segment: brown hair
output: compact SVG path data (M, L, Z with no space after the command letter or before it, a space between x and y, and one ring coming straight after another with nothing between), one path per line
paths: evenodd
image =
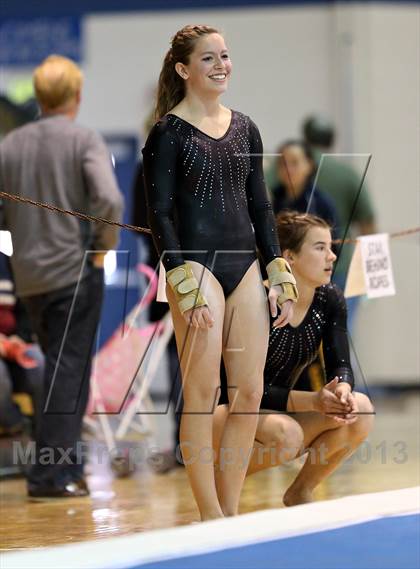
M175 63L180 62L186 65L189 63L189 57L193 51L197 40L206 35L214 33L219 33L217 29L203 25L187 25L176 33L171 42L171 47L166 54L160 74L158 85L157 100L155 112L156 119L159 119L179 103L185 97L185 83L175 69Z
M36 97L40 105L48 109L53 110L64 106L68 103L72 102L81 88L83 80L83 75L80 69L71 59L58 55L50 55L34 70L33 77L33 81Z
M277 229L280 245L282 250L289 250L296 253L299 253L307 234L308 230L312 227L320 227L331 230L331 226L323 219L315 215L304 213L304 214L294 211L284 211L276 216Z

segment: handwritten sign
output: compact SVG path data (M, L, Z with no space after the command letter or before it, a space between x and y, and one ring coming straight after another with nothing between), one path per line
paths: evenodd
M362 236L360 239L363 264L367 295L372 298L395 295L395 288L389 244L389 234L374 234L376 235Z
M390 296L395 294L395 288L389 244L389 234L375 234L360 237L355 249L350 267L345 290L345 296L347 297L365 294L370 298L376 298L386 296Z

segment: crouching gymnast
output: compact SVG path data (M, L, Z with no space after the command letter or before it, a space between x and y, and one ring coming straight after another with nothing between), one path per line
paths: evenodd
M330 282L336 256L331 249L331 233L329 225L322 219L312 215L286 211L277 218L277 228L283 255L292 268L300 295L291 321L284 327L272 327L264 373L264 393L262 398L254 446L246 475L282 464L310 452L296 478L284 495L283 501L286 507L310 502L315 487L333 472L365 440L373 425L374 410L368 396L353 391L354 381L350 361L346 322L346 304L341 290ZM228 455L228 449L220 448L220 434L229 414L235 413L235 397L227 386L224 370L222 369L221 394L214 421L214 446L216 458L216 479ZM324 358L327 383L319 392L297 391L293 388L300 374L315 358L320 347Z

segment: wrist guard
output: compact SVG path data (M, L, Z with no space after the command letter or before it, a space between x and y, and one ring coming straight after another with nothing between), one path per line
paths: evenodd
M270 287L278 285L282 286L282 293L277 297L277 302L280 307L286 300L291 300L296 303L298 298L298 293L296 285L296 280L292 273L290 266L284 258L276 258L268 264L266 268Z
M187 262L169 271L166 275L167 281L171 287L175 295L181 314L191 309L209 305L199 289L199 285L193 273L192 268Z

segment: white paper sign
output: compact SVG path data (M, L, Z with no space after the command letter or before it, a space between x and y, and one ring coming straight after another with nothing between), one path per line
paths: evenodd
M389 234L373 234L359 237L361 248L361 252L363 271L365 280L366 292L369 298L376 298L386 296L395 295L395 287L393 275L391 257L389 247Z

